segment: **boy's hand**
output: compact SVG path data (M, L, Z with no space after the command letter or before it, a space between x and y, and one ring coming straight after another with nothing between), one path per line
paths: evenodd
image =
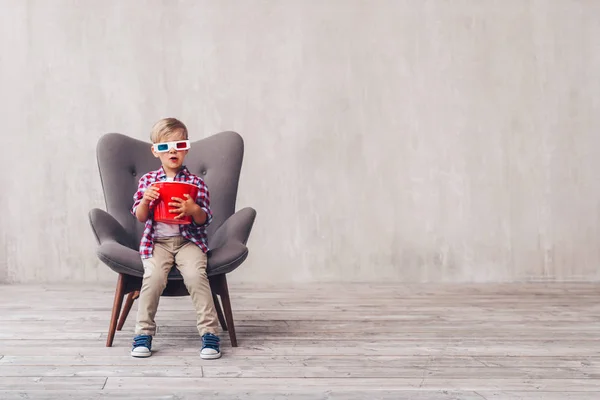
M176 197L171 198L173 201L169 203L169 206L177 207L168 211L171 213L180 213L174 219L180 219L186 216L191 216L197 211L199 207L191 197L191 196L185 193L186 200Z
M158 188L154 186L149 186L145 191L143 195L142 202L147 205L148 205L153 201L158 199L159 197L159 190Z

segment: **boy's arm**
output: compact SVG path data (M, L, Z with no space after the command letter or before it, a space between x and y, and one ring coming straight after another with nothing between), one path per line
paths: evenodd
M139 221L143 223L147 221L150 215L150 211L149 204L146 203L145 200L142 200L136 209L135 215L138 220Z
M210 224L212 220L212 212L210 208L210 197L208 188L206 184L201 180L198 184L199 189L198 194L196 198L196 203L199 207L192 215L194 225L199 226L206 226Z
M146 222L150 215L151 203L144 199L144 194L149 186L149 182L146 176L143 176L139 182L138 189L134 195L134 203L130 212L142 223Z

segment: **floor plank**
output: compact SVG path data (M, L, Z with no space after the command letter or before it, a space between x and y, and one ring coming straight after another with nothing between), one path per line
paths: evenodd
M143 365L121 366L108 365L102 366L70 366L0 366L0 377L105 377L203 377L203 367L199 366L195 367L154 365Z
M103 389L107 379L106 377L30 377L26 376L18 377L12 377L0 376L0 390L25 390L29 391L44 390L76 390Z
M133 392L126 392L119 390L87 391L67 391L26 393L15 391L0 391L0 398L4 400L22 400L26 398L41 400L79 400L83 399L90 400L110 399L115 400L190 400L220 398L230 400L362 400L366 399L381 400L482 400L481 395L474 392L424 391L402 391L374 390L346 391L335 389L324 392L317 390L266 390L258 392L230 389L212 390L208 388L197 388L187 392L176 389L171 391L164 390L160 391L154 390L150 391L140 390ZM552 397L557 393L548 393L549 397L535 397L535 399L560 400L568 399L575 400L583 400L583 397ZM504 397L500 400L506 399L511 400L521 399L525 397ZM492 399L499 399L497 396Z
M314 379L292 378L281 379L261 378L224 378L216 379L194 378L171 378L153 377L149 378L109 377L106 382L105 389L110 390L118 389L131 391L155 388L159 390L167 385L173 386L183 390L192 390L196 388L210 388L214 390L240 385L247 390L286 390L320 389L325 390L338 387L348 391L355 390L375 389L392 390L466 390L470 391L491 390L533 391L537 390L548 391L600 392L600 380L585 379L539 379L534 381L527 379L495 379L491 382L489 378L453 379L434 378L430 379L421 377L411 378L324 378Z
M398 368L495 368L502 369L543 368L566 369L574 372L579 371L589 374L596 374L600 369L600 357L520 357L486 356L477 357L471 356L368 356L358 360L354 357L345 355L324 357L318 356L262 356L222 357L216 365L214 361L199 359L197 351L194 356L182 355L165 355L159 353L161 357L153 357L149 360L145 359L132 358L127 350L119 349L119 354L97 356L80 354L68 356L5 356L0 362L0 367L11 366L141 366L155 365L188 367L193 366L206 366L210 367L223 366L244 367L248 366L265 367L303 366L307 367L336 366L357 366L367 368L384 366Z
M526 357L530 356L561 357L567 356L586 357L592 352L598 354L598 347L586 348L584 346L568 347L516 343L513 347L510 343L497 344L486 342L469 345L449 345L439 344L435 345L404 343L365 344L360 342L345 342L333 345L318 342L305 344L283 343L269 343L238 340L239 348L231 348L224 346L223 354L229 357L256 356L292 356L296 355L325 357L346 355L358 358L369 356L423 356L468 355L477 357L486 356ZM116 342L114 349L103 349L103 341L89 342L74 344L81 347L49 347L42 350L48 357L83 354L96 356L101 355L122 355L128 353L123 347L129 347L131 340ZM192 342L188 341L178 346L173 343L162 343L157 340L153 347L153 352L162 356L197 356L200 344L199 339ZM5 355L23 356L40 354L40 347L48 344L41 341L17 341L8 344L4 340L0 345L0 351ZM65 346L69 343L57 342L56 346Z
M481 378L502 379L580 379L600 376L600 371L578 371L570 368L532 367L507 369L503 367L491 368L475 367L467 368L463 367L415 366L406 367L394 366L341 366L332 365L314 366L292 366L288 365L262 366L197 366L191 367L179 365L142 365L120 366L111 365L99 366L0 366L0 376L5 377L161 377L175 377L246 378L375 378L427 378L466 379L476 376Z

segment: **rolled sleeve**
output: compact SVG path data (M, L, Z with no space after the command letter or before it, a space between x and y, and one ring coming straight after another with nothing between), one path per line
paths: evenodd
M147 188L148 188L149 182L148 177L145 175L140 178L138 186L138 190L136 192L133 197L133 201L134 201L130 211L133 216L137 215L136 214L136 210L143 198L144 193Z
M201 179L198 185L199 189L198 194L196 198L196 202L200 207L207 215L205 222L202 224L197 224L193 221L193 225L200 227L204 227L209 225L212 221L213 217L212 211L210 207L210 196L208 188L204 182Z

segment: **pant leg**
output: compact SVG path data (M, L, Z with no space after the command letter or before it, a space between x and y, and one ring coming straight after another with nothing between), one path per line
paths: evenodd
M207 266L207 256L198 246L191 242L185 240L177 251L175 258L176 266L179 270L190 295L197 314L197 328L201 336L206 333L212 333L216 335L218 330L218 318L212 295L206 270Z
M174 258L173 247L174 239L173 238L155 240L152 258L143 259L144 271L142 285L138 302L138 307L137 320L135 330L136 335L143 334L150 335L154 335L156 331L155 316L158 306L160 297L166 286L168 274L174 263Z

